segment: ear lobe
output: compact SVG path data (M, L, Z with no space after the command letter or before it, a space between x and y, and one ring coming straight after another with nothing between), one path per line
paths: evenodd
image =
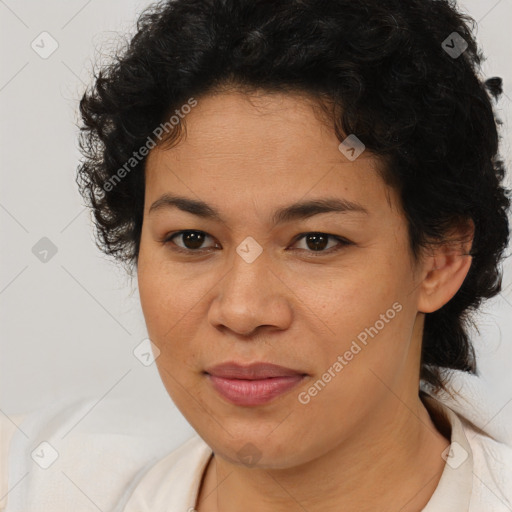
M436 311L449 302L461 287L469 271L472 261L471 250L474 233L474 225L471 220L456 231L457 242L449 241L434 246L430 255L424 259L424 270L425 276L421 284L418 300L418 312L429 313Z

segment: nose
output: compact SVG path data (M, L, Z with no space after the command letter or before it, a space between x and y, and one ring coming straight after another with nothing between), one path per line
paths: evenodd
M293 293L279 275L278 271L263 251L254 261L249 262L235 253L232 267L218 284L215 290L216 295L211 303L208 315L208 319L211 325L218 329L232 332L240 336L247 337L254 336L258 330L285 330L291 325L293 311L292 307Z

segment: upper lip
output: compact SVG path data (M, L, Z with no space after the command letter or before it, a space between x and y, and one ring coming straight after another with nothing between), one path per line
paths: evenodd
M252 380L262 379L274 377L305 375L304 372L288 368L275 364L263 362L256 362L248 365L244 365L233 362L225 362L205 369L205 373L219 377L226 378Z

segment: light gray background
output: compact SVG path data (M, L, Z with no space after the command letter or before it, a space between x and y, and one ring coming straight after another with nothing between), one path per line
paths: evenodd
M1 151L0 225L2 234L0 276L0 409L8 415L26 412L68 397L83 396L118 398L129 408L139 409L167 425L174 424L182 439L191 429L167 395L154 365L145 368L131 352L147 336L134 278L133 284L119 267L105 258L94 245L92 225L74 181L80 156L77 146L77 105L86 84L91 83L91 69L116 48L123 36L133 34L136 17L150 2L133 0L45 1L0 1L1 67L0 71ZM512 420L512 317L511 266L507 259L504 283L506 290L501 296L489 302L480 322L481 333L475 337L482 377L478 382L484 394L491 399L493 414ZM483 65L483 76L503 76L505 92L497 108L504 123L502 153L511 169L511 146L512 76L510 30L512 23L512 0L467 0L459 4L478 21L478 38L488 59ZM58 48L48 59L42 59L30 45L44 30L58 42ZM50 238L58 252L46 263L40 262L31 249L43 237Z

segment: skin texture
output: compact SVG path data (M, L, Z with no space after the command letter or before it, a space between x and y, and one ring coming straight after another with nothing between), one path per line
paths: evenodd
M145 210L138 264L138 279L141 302L150 338L161 352L156 361L165 388L186 419L215 452L205 471L196 508L200 512L385 510L420 511L435 490L445 464L441 454L449 443L436 427L418 395L421 336L425 314L441 307L456 293L470 268L469 246L441 245L415 262L410 254L406 223L396 194L375 172L380 162L366 150L352 163L338 149L339 142L331 128L319 116L312 100L302 95L264 93L250 96L234 91L203 96L185 119L187 136L171 149L153 148L146 162ZM300 385L262 406L250 407L231 405L213 389L204 373L206 367L226 361L245 363L259 361L273 362L308 374ZM360 203L368 212L324 213L274 226L271 221L274 210L298 201L334 197ZM346 352L360 333L375 324L397 302L402 308L306 405L298 399ZM206 202L219 211L223 221L209 220L173 207L148 212L151 205L165 192ZM207 233L200 253L181 254L172 248L187 248L181 235L166 243L161 240L180 230L199 230ZM352 243L344 246L331 237L322 253L296 235L314 232L343 237ZM250 235L264 251L250 264L235 250ZM250 443L258 461L248 464L237 453Z

